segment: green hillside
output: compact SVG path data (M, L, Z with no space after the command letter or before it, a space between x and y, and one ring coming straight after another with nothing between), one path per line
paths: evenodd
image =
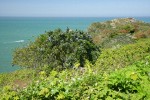
M24 69L13 72L0 74L0 100L149 100L150 98L150 24L139 21L132 18L124 18L120 19L116 19L100 23L99 22L91 24L88 29L88 32L84 32L79 30L71 30L67 28L67 30L63 31L59 29L52 31L47 32L39 36L35 41L30 43L26 46L21 48L17 48L14 52L13 64L19 65Z
M110 48L119 45L121 45L128 44L136 42L134 41L143 38L149 38L150 36L150 24L142 21L137 20L133 18L120 18L118 19L114 19L109 21L103 22L99 22L93 23L89 26L88 31L92 36L94 43L97 43L95 44L100 45L105 48Z

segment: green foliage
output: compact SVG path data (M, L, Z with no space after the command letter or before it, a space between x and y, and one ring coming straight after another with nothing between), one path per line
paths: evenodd
M8 73L1 73L0 76L0 88L4 87L2 86L13 85L14 87L18 84L15 83L16 80L25 81L25 82L28 81L32 81L36 76L36 72L34 70L30 69L21 69L23 70L18 70L14 72Z
M138 41L137 43L128 45L121 47L115 47L110 49L106 49L102 50L101 54L98 59L95 65L97 66L95 67L101 68L99 69L104 71L109 70L111 70L109 71L124 67L133 63L136 61L143 59L145 56L150 55L150 39L146 39L144 40Z
M110 40L109 38L103 41L103 44L102 42L101 46L106 49L107 48L113 48L119 46L121 46L134 43L135 42L132 38L127 36L124 34L122 35L117 35L113 36Z
M148 38L150 37L150 25L149 23L145 23L141 21L139 21L133 18L120 18L118 19L114 19L110 21L103 22L99 22L93 23L89 26L88 31L92 36L94 43L98 45L102 46L102 48L110 48L117 45L124 45L128 44L133 43L135 39ZM125 39L122 39L123 38Z
M59 72L52 70L49 76L44 76L46 75L44 71L39 72L39 79L35 81L30 85L26 88L22 90L13 90L8 86L3 88L2 92L0 94L1 98L5 100L6 99L10 98L11 99L15 99L15 98L23 100L54 100L87 100L85 99L92 100L115 100L113 99L122 100L134 100L132 99L141 100L148 100L150 97L150 74L149 76L150 70L150 56L146 56L148 57L143 58L143 60L136 62L133 64L125 68L111 72L112 73L102 73L95 68L96 69L90 68L93 66L87 61L86 60L86 65L90 67L88 67L83 68L79 69L67 69Z
M109 48L112 41L118 41L111 44L114 45L111 49L103 49L101 54L97 60L97 58L99 51L98 47L94 44L91 38L87 33L80 31L73 31L68 28L65 33L60 29L53 31L47 32L39 36L36 40L25 47L16 49L14 53L13 63L25 67L30 67L34 68L38 67L35 71L28 69L8 74L0 74L0 99L5 100L135 100L148 100L150 97L150 47L149 30L147 30L150 25L142 22L137 21L131 18L126 19L122 19L109 21L102 23L96 23L94 27L90 29L91 33L95 35L97 40L102 39L104 48L107 47ZM122 44L131 43L132 39L131 36L134 36L138 29L141 29L142 33L145 29L147 31L143 34L149 39L144 39L136 42L136 43L124 46L117 45L120 41ZM33 82L24 87L18 88L13 85L17 79L23 82L31 81ZM54 70L56 69L65 69L63 70ZM143 29L140 28L142 27L138 25L142 25ZM106 34L101 34L102 31Z
M81 67L83 67L86 59L93 63L95 62L99 53L99 49L92 41L91 36L86 33L85 32L76 30L77 31L70 31L68 28L64 33L61 29L57 29L57 30L46 32L46 33L39 36L35 41L36 42L31 43L27 46L23 48L19 48L15 50L13 57L13 64L14 64L25 67L31 67L33 68L38 67L49 66L50 68L63 69L73 67L76 62L79 62Z

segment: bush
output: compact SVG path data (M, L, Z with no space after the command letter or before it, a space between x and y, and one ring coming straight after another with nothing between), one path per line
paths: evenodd
M19 66L35 68L39 67L48 66L53 69L54 68L59 69L72 68L76 62L79 62L80 65L79 66L83 67L86 59L93 63L95 62L99 53L99 49L92 41L91 36L86 33L82 31L77 31L79 30L73 31L67 28L66 32L64 32L60 29L57 29L57 30L46 32L46 33L39 36L35 41L35 42L29 44L28 46L21 48L16 49L13 55L13 64L19 65Z

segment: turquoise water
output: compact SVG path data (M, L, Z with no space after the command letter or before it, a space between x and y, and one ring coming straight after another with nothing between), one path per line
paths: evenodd
M16 66L12 67L11 65L12 57L12 53L15 48L26 44L40 34L44 33L46 31L53 30L57 28L65 29L68 27L72 29L77 29L86 30L89 25L94 22L100 22L113 19L115 19L111 17L109 18L101 18L103 17L97 18L59 18L60 17L54 18L46 18L30 17L0 17L0 73L3 72L10 72L18 69L20 68ZM142 20L146 22L150 22L150 18L148 17L146 17L137 18L137 19Z

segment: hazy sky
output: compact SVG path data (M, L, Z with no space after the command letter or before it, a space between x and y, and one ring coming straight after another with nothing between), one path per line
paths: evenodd
M35 16L58 17L111 17L109 16L116 17L123 16L127 17L134 16L150 16L150 0L0 0L0 16Z

